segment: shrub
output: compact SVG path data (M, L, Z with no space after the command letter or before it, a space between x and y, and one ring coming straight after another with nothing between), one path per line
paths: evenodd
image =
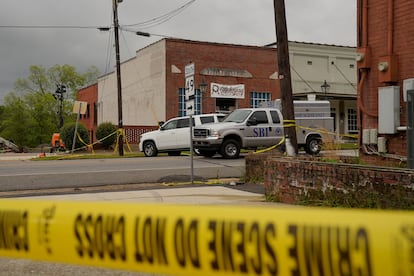
M116 132L117 128L111 123L109 122L105 122L100 124L97 128L96 133L96 137L98 140L105 139L101 141L100 141L104 148L107 149L111 147L115 142L117 138Z
M60 135L61 138L64 143L67 150L72 150L73 140L76 124L74 123L68 123L63 126L61 130ZM89 143L90 140L88 131L86 127L81 123L78 123L78 126L77 131L82 140L86 143ZM78 135L76 135L75 146L74 148L77 149L81 148L85 146L85 144L80 141Z

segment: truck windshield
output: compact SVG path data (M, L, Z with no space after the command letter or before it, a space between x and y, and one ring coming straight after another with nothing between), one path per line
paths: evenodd
M235 122L240 123L246 120L246 119L252 111L250 110L235 110L226 117L223 121L224 122Z

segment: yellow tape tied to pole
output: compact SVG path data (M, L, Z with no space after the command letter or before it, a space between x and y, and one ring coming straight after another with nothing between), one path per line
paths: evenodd
M228 206L196 206L111 203L22 200L0 200L0 256L87 265L126 270L179 275L370 275L414 275L414 212L401 212L306 208L283 208Z

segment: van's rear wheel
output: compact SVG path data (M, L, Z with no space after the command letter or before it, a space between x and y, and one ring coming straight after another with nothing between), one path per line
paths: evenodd
M224 141L221 147L220 153L224 158L229 159L234 159L239 157L241 147L239 142L233 139L229 139Z

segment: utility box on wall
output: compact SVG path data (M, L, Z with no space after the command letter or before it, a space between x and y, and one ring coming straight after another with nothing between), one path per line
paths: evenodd
M398 59L396 55L389 55L387 56L379 57L380 61L378 64L378 71L379 75L378 77L379 81L384 83L391 82L396 82L398 79L398 68L397 63Z
M408 168L413 169L414 169L414 89L412 90L407 90L407 154L407 162Z
M389 86L387 87L379 87L378 92L378 117L378 133L383 134L395 134L397 131L397 127L400 126L400 86Z

